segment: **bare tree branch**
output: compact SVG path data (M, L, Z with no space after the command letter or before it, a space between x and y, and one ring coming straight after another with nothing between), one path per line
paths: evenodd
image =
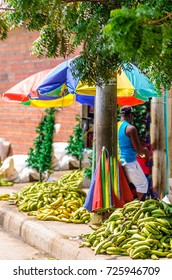
M162 23L161 22L166 20L167 19L172 17L172 13L168 13L167 11L167 16L164 17L158 20L152 21L153 22L148 22L149 25L157 25L158 23Z
M13 8L7 8L3 7L5 8L1 7L0 10L0 11L3 10L1 11L6 11L10 10L11 11L15 11L15 9Z

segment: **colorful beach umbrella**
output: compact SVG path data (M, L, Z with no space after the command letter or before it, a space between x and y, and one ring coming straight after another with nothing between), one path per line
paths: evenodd
M109 156L107 149L104 146L101 151L100 155L91 183L84 205L84 208L91 212L96 211L100 211L110 209L111 207L115 207L119 208L124 206L124 204L128 202L133 200L133 195L130 189L122 168L119 162L118 164L115 159Z
M55 68L40 72L29 77L18 84L3 94L2 99L8 101L21 101L25 105L31 105L37 107L63 107L72 105L76 101L82 104L93 106L96 93L96 86L91 86L81 83L80 78L75 78L72 74L72 67L71 62L76 58L72 58L56 66ZM131 70L121 70L121 73L117 75L117 103L122 106L127 104L132 106L144 103L146 101L151 97L157 97L158 94L154 87L146 76L142 74L136 66L130 64Z

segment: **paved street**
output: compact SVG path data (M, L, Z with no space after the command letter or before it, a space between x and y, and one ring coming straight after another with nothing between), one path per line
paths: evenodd
M29 245L25 243L18 237L3 231L2 227L0 227L0 260L45 260L49 258L52 258L52 256Z

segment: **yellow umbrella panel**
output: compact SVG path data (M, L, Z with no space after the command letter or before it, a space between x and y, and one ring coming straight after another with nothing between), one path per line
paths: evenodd
M120 97L126 97L133 96L135 90L131 83L128 79L123 71L119 74L117 76L117 96ZM81 81L80 80L76 88L76 93L82 95L88 95L95 96L96 94L96 87L94 86L89 86L85 84L81 83Z
M69 94L65 96L54 100L46 100L32 99L28 100L30 101L22 102L22 104L27 105L28 105L40 108L44 108L61 107L65 107L70 106L74 103L75 97L73 94Z

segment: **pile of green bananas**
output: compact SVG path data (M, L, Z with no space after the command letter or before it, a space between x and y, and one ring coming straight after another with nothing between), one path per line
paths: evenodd
M11 195L6 194L0 195L0 200L13 200L15 205L18 207L18 211L25 211L28 215L33 216L40 220L50 220L67 222L76 223L88 223L90 220L90 214L87 210L82 207L86 198L86 194L80 187L82 183L84 178L84 174L82 170L77 170L67 173L58 180L51 182L35 182L24 187L18 192Z
M141 201L135 200L124 205L124 207L116 209L104 223L99 228L94 230L91 234L84 235L85 240L81 245L81 247L86 246L91 248L97 254L123 255L131 257L133 259L145 259L149 258L158 260L161 257L172 258L172 204L171 206L161 201L150 199L142 203Z
M32 212L47 206L52 207L55 209L61 206L69 207L70 205L70 210L75 211L78 207L82 206L85 200L86 194L82 189L81 191L80 185L83 180L83 171L79 170L75 170L61 177L59 180L51 182L35 182L24 187L18 192L11 195L10 199L13 199L18 208L18 211Z
M11 195L2 194L0 197L1 200L13 200L15 205L18 207L18 211L25 211L28 215L33 216L40 220L51 220L67 222L76 223L88 223L90 220L90 215L88 211L82 207L86 198L86 194L80 187L82 183L84 178L83 171L79 170L75 170L62 176L59 180L52 182L35 182L24 187L18 192Z

